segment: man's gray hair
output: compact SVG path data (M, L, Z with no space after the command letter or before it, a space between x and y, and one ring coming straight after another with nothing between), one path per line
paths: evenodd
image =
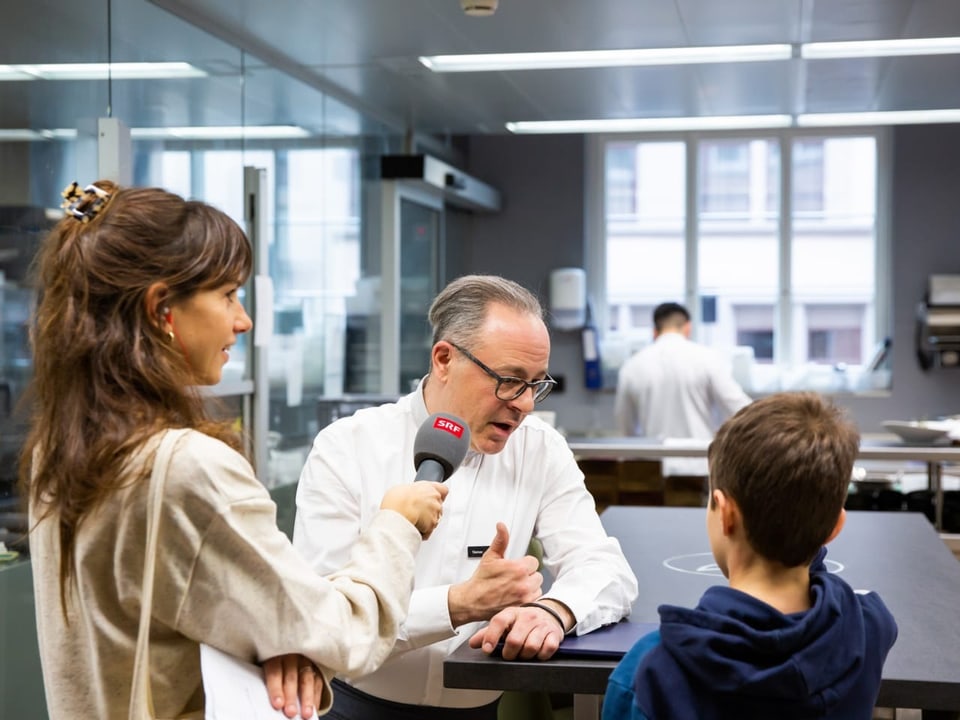
M428 317L433 330L433 343L444 340L469 347L472 341L476 340L486 317L488 306L492 303L498 303L524 313L543 319L543 309L537 297L516 282L495 275L467 275L456 279L447 285L435 298L429 310Z

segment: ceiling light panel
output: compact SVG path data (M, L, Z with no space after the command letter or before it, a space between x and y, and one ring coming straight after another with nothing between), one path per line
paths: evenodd
M508 130L516 134L555 134L685 131L778 128L788 127L793 123L790 115L753 115L751 116L702 116L655 118L634 118L612 119L512 122L505 124Z
M0 65L0 81L27 81L36 79L35 76L18 69L19 66L9 65Z
M777 61L793 58L793 45L776 44L657 48L529 53L502 53L420 56L419 61L434 72L477 72L663 65ZM859 58L960 53L960 37L891 39L860 41L842 41L807 43L799 45L799 57L806 59Z
M302 127L290 125L273 125L271 126L195 126L130 128L131 138L137 140L225 140L252 139L275 140L303 138L313 136L310 131ZM78 130L70 128L36 129L0 129L0 141L22 141L75 140L79 135Z
M131 128L131 138L139 140L149 139L162 140L220 140L243 139L285 139L311 137L311 133L302 127L291 125L274 125L272 126L199 126L175 127Z
M119 63L73 63L0 65L0 81L9 80L83 80L130 79L167 79L205 77L206 72L186 62L121 62Z
M658 118L638 118L512 122L506 123L506 128L514 134L561 134L669 132L724 130L753 130L786 128L795 125L799 127L832 127L951 123L960 123L960 108L930 110L800 114L795 117L785 114L729 116L701 116Z
M17 128L5 129L0 128L0 141L32 141L65 140L76 139L78 133L76 129L70 128L36 129L19 129Z
M800 46L800 56L805 59L826 59L921 55L952 54L960 53L960 37L941 37L937 38L896 39L807 43Z
M788 44L660 48L533 53L501 53L458 55L420 56L419 61L434 72L470 72L611 67L770 61L789 59L792 55L792 47Z
M797 126L802 127L874 126L885 125L933 124L942 123L955 123L960 122L960 109L937 109L931 110L857 112L843 113L823 113L803 114L797 115Z

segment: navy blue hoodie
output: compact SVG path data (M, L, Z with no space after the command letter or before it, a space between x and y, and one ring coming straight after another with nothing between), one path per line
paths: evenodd
M780 718L821 718L851 720L871 718L880 683L883 663L897 636L896 622L876 593L857 594L840 578L827 572L822 561L827 551L821 550L811 567L811 610L785 615L760 600L728 587L710 587L695 609L660 605L661 631L641 639L611 674L603 709L603 720L742 720Z

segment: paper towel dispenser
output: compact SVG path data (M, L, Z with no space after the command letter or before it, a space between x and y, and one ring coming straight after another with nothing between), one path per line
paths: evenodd
M568 330L581 329L586 325L587 316L586 272L581 268L574 268L557 268L550 273L549 282L550 320L553 327L560 330Z
M925 301L919 304L917 309L916 338L918 361L923 369L960 367L960 275L935 275L930 277L929 289Z

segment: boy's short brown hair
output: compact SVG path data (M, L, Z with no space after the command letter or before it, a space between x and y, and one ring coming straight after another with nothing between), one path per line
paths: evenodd
M859 447L859 432L843 411L815 392L775 393L743 408L721 426L709 448L711 503L713 490L718 489L734 500L740 509L747 540L755 551L766 558L793 567L809 563L832 532L846 499L854 461Z

